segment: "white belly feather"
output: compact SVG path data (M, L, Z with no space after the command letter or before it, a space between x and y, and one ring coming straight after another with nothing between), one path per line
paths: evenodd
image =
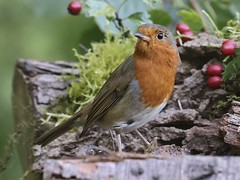
M155 108L153 108L149 107L143 110L135 115L130 119L132 119L132 123L130 124L125 122L121 122L117 123L114 127L114 129L120 130L121 132L126 133L134 130L139 128L144 125L150 121L155 119L158 115L161 110L166 106L167 102L167 100L164 100L164 102Z

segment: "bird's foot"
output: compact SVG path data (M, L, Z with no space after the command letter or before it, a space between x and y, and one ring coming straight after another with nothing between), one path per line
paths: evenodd
M141 139L141 141L142 139L144 143L148 146L152 143L148 142L148 140L136 129L135 131L137 134Z
M153 142L152 140L150 144L149 142L149 144L145 150L145 153L150 153L154 151L158 148L158 143L157 142L158 138L156 136L153 140Z

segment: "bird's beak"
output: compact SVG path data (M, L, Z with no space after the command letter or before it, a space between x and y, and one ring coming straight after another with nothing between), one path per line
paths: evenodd
M140 33L136 33L135 36L136 37L139 39L141 39L141 40L149 42L150 40L150 38L149 37L145 35Z

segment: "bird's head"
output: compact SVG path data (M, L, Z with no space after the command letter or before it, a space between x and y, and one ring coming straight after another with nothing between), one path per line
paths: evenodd
M138 53L142 54L143 56L147 55L152 55L156 56L158 54L170 54L177 50L176 47L176 42L171 32L165 27L160 25L152 24L144 24L139 27L138 31L139 32L134 35L138 38L138 41L136 45L135 52Z

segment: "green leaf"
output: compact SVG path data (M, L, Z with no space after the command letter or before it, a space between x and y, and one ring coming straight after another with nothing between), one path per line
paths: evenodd
M131 20L137 23L140 22L142 22L143 13L141 12L137 12L132 14L125 19L127 19Z
M84 3L84 7L86 8L83 8L84 12L87 16L97 17L105 15L105 16L109 18L115 16L115 8L109 4L105 2L101 1L93 0L89 1L87 1Z
M125 1L127 2L123 3L124 0L108 0L109 3L113 6L114 6L117 11L118 14L120 19L122 19L122 23L124 27L125 30L129 30L132 32L136 32L139 25L139 21L128 19L129 16L133 14L138 12L142 12L143 13L142 20L145 23L149 23L153 22L149 20L149 14L146 12L151 8L141 0L136 2L135 0L127 0ZM97 24L104 33L106 30L106 26L111 33L118 33L119 31L116 27L114 23L111 20L109 24L106 23L106 17L104 16L100 16L102 17L98 17L95 19Z
M228 63L223 74L223 79L225 80L229 80L234 79L238 77L240 77L240 56L237 56L239 57L233 59L232 61Z
M154 6L157 2L157 0L143 0L144 3L153 8Z
M189 25L192 31L199 31L203 28L203 24L199 15L193 10L180 10L178 14L181 16L183 22Z
M166 26L167 26L171 23L172 19L169 14L165 11L160 9L151 9L153 10L149 10L148 12L150 16L150 20L152 20L152 22L156 24L160 24Z
M234 18L234 16L237 11L234 10L239 8L239 0L235 0L235 3L234 0L228 1L230 0L214 0L212 1L211 2L211 6L214 10L217 18L215 19L214 20L216 24L219 28L221 28L225 26L227 21L230 19ZM236 8L233 8L234 7Z

